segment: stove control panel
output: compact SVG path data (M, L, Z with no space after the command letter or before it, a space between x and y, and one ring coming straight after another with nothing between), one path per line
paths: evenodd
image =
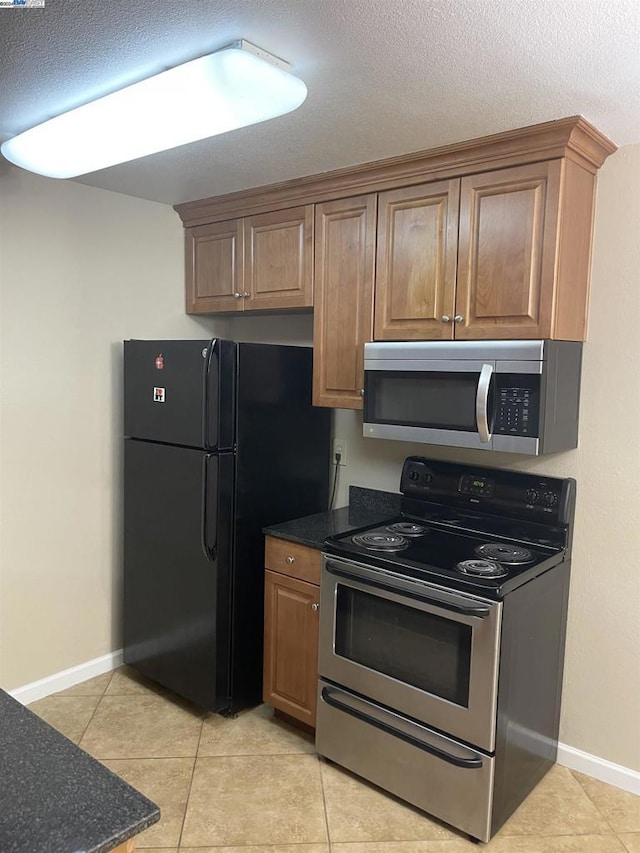
M572 513L575 490L575 482L569 478L564 479L549 477L508 469L493 469L417 457L409 457L405 460L401 480L400 489L405 499L417 504L407 514L420 514L419 501L475 510L549 524L565 523Z

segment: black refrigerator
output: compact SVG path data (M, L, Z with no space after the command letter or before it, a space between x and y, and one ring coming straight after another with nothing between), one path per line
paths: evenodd
M124 661L140 672L202 708L229 713L260 702L262 690L264 555L263 526L326 510L328 501L330 412L311 405L312 353L310 348L213 340L209 341L159 341L129 340L124 342Z

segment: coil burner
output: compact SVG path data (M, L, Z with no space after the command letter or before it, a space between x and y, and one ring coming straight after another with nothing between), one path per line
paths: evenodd
M475 554L479 557L509 565L517 565L529 562L533 559L533 555L528 549L521 547L504 543L486 543L475 548Z
M422 536L428 533L428 529L421 525L409 522L397 522L387 526L386 531L408 537Z
M397 552L403 550L408 547L409 541L402 536L389 533L370 532L353 536L351 541L356 545L366 548L368 550L387 552Z
M508 574L508 570L502 565L494 560L484 559L470 559L457 563L456 568L461 572L470 575L488 577L501 577Z

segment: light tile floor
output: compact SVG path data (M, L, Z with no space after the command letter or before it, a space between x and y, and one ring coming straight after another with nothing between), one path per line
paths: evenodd
M311 737L274 718L266 705L229 719L198 711L123 668L31 704L32 710L161 806L162 820L138 837L138 847L145 853L438 853L484 852L491 853L640 853L640 798L556 765L488 845L476 845L458 833L317 757Z

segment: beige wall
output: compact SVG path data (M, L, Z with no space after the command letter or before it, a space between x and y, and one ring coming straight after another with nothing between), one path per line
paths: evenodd
M624 147L606 162L599 175L593 259L589 341L584 350L579 449L536 459L516 455L440 449L429 446L361 438L361 416L343 410L336 413L335 435L348 441L348 466L343 473L338 505L346 503L348 482L397 492L402 461L411 454L538 471L552 475L575 477L579 484L565 674L561 737L563 743L640 771L640 395L640 336L637 329L640 316L640 145Z
M49 180L6 166L0 176L0 514L2 525L0 573L0 684L8 690L120 648L120 624L121 342L124 337L209 337L222 321L196 321L183 314L183 256L181 223L172 208L64 181Z

